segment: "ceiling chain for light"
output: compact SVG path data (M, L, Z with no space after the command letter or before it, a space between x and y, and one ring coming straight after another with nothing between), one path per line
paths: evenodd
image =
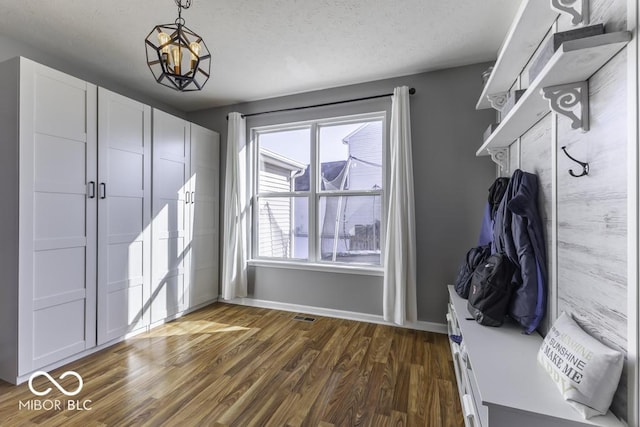
M192 2L192 0L185 0L184 5L181 3L184 3L180 0L175 0L176 5L180 8L183 9L187 9L191 6Z
M180 25L184 25L185 21L184 20L181 16L181 13L182 9L187 9L191 6L192 2L192 0L186 0L184 5L183 5L181 0L175 0L175 2L178 7L178 17L175 21L176 24L180 23Z

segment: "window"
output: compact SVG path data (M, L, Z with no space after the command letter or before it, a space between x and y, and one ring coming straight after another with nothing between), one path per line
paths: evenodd
M381 254L385 175L384 158L384 112L372 115L324 120L298 124L273 126L253 129L255 161L257 171L253 201L254 258L320 263L380 266Z

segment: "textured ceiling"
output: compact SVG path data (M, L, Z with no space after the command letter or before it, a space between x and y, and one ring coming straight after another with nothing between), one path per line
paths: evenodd
M213 55L212 76L202 92L180 93L155 83L145 63L144 39L155 24L173 23L178 13L174 0L137 0L121 1L75 0L15 0L0 2L0 34L21 41L72 63L80 64L95 74L185 111L266 98L493 60L520 2L515 0L250 0L193 0L192 7L182 12L188 27L202 36Z

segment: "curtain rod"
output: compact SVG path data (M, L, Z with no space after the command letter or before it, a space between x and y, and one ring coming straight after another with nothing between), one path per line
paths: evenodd
M394 94L392 93L388 93L386 94L376 95L365 97L351 99L331 102L312 105L274 110L267 111L254 113L244 114L241 116L244 118L248 117L281 112L301 110L306 109L329 106L347 103L369 100L374 99L391 96ZM416 88L409 88L409 94L412 95L416 93Z

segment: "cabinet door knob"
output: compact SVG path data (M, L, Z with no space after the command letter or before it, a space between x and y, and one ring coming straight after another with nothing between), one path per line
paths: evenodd
M186 192L185 193L185 203L188 204L190 203L190 192L188 191Z
M90 181L88 184L88 198L91 199L95 198L96 194L95 193L95 181Z
M106 183L100 183L100 199L106 199L107 194L106 193Z
M195 202L195 191L192 191L191 194L191 203L194 204Z

